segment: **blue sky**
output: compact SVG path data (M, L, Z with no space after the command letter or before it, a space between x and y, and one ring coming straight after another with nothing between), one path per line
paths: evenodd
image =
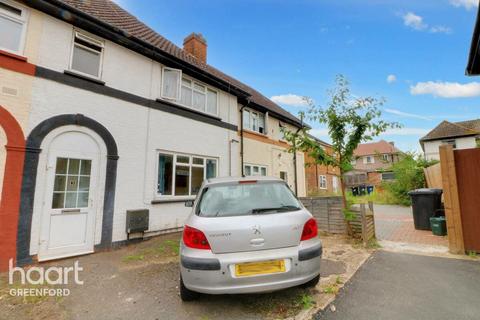
M294 114L306 109L298 97L309 96L319 105L326 103L326 91L332 87L336 74L343 74L350 80L353 93L359 96L374 96L387 98L383 115L384 119L401 122L404 127L384 134L380 137L393 142L404 151L421 149L417 140L443 120L457 121L480 118L480 83L478 79L466 77L464 73L478 4L477 0L239 0L160 1L156 0L116 0L119 4L174 43L181 47L185 36L194 31L202 33L208 41L208 63L235 77L270 97ZM325 130L315 123L311 123L314 134L328 141Z

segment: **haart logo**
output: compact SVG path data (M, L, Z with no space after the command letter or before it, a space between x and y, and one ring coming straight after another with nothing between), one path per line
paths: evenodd
M19 275L21 285L43 285L54 286L67 285L73 283L79 285L83 285L84 281L80 279L79 275L83 268L79 266L79 262L75 261L73 267L57 267L53 266L44 268L45 267L31 267L26 270L20 267L13 267L13 259L9 259L9 285L14 285L15 275ZM66 288L12 288L10 291L10 295L15 296L67 296L70 294L70 290Z

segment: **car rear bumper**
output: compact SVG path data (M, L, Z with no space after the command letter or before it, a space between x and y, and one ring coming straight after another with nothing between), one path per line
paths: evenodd
M181 257L181 273L184 284L188 289L198 292L210 294L229 294L269 292L303 284L316 277L320 272L320 260L322 252L321 243L317 238L302 242L299 246L279 249L223 254L215 254L210 251L186 248L182 244ZM283 259L285 263L286 272L270 274L239 277L235 275L235 264L248 262L265 261Z

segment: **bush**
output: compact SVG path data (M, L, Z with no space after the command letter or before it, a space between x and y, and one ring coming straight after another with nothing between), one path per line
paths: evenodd
M411 200L408 192L415 189L422 188L426 186L424 173L423 169L436 163L439 161L429 161L425 160L420 156L413 153L406 153L403 159L392 165L392 170L395 175L395 180L383 183L382 187L387 191L395 198L397 203L403 205L407 206L411 205Z

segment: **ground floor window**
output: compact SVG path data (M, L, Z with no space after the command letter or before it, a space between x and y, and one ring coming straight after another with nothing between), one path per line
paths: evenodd
M392 172L385 172L383 173L382 174L382 180L394 180L395 178L395 174Z
M218 169L217 159L208 157L173 153L167 152L159 152L158 157L158 167L157 190L157 194L163 196L189 196L197 194L204 179L216 178Z
M244 167L244 174L247 176L266 176L267 174L267 170L266 166L255 165L245 164Z
M280 171L280 179L284 180L287 184L288 182L288 176L287 172L283 171Z
M322 189L327 189L327 179L325 175L319 175L319 188Z

